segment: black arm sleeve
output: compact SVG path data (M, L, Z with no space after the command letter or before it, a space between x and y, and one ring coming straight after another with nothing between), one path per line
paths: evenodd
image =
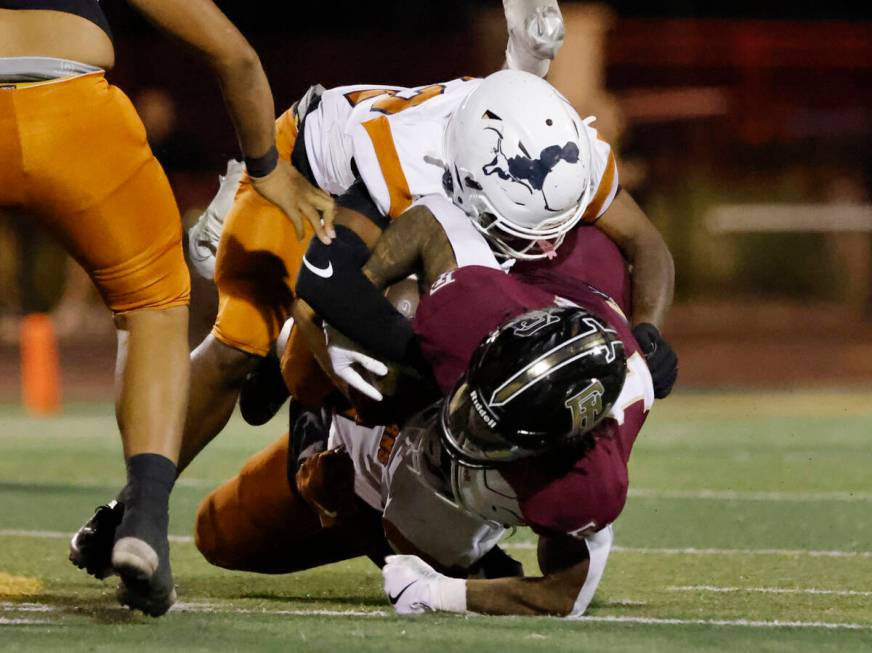
M371 283L361 269L371 254L359 236L347 227L338 225L333 243L327 246L313 238L304 258L296 286L298 296L310 304L319 315L334 327L377 357L395 362L417 365L420 357L410 322L391 305L382 292Z

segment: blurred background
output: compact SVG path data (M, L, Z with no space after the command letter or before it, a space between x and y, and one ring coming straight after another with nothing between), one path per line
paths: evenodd
M621 180L667 237L677 266L676 303L665 331L681 357L680 389L870 384L872 373L872 4L833 0L826 2L573 2L562 0L567 39L549 78L585 115L597 115L597 126L619 155ZM376 3L329 0L319 3L217 1L258 50L271 82L278 113L290 106L311 84L385 83L415 86L467 75L484 75L501 67L507 35L499 0L386 0ZM193 221L217 189L217 176L238 150L216 83L191 53L156 33L120 0L103 0L116 36L117 64L109 79L127 92L143 118L153 150L166 169L187 223ZM57 333L64 400L106 399L110 394L115 343L111 318L79 268L24 215L0 214L0 402L19 402L22 316L48 312ZM194 302L213 303L209 289L197 286ZM194 340L209 326L198 325Z

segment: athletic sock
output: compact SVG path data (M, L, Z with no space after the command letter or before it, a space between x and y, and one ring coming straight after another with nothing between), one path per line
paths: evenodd
M158 454L147 453L133 456L127 460L128 483L119 495L124 504L124 516L116 532L116 541L124 537L136 537L148 543L162 559L168 552L167 540L169 507L169 497L177 475L175 464L167 458Z

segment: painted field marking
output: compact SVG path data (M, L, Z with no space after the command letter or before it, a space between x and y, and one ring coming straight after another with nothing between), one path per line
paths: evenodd
M836 558L872 558L872 551L816 550L767 548L761 549L691 548L626 547L617 545L612 547L613 552L636 554L669 555L728 556L756 555L781 556L829 557ZM537 550L537 542L517 542L507 541L499 543L501 547L508 549L525 550Z
M192 603L176 603L170 610L171 612L194 613L225 613L258 615L259 614L283 616L329 616L352 617L386 617L391 615L387 612L382 610L340 610L318 609L269 609L239 608L211 603Z
M15 529L0 529L0 537L14 537L44 539L54 539L67 540L71 539L73 533L62 532L58 531L35 530ZM194 539L192 536L169 535L168 541L178 543L193 543Z
M608 623L625 623L647 625L694 625L763 628L799 628L837 630L872 630L872 624L820 622L788 621L775 620L771 621L764 621L740 619L734 620L704 619L655 618L620 616L585 616L574 619L574 621Z
M731 556L754 555L823 557L840 558L872 558L872 551L818 550L768 548L760 549L688 548L649 548L613 546L611 551L636 554L668 555ZM57 531L10 529L0 529L0 537L13 537L68 540L73 534ZM517 542L507 541L500 544L503 548L521 550L535 550L538 545L534 542ZM193 542L193 536L169 535L170 542L188 544Z
M785 621L775 620L769 621L741 619L730 620L720 619L697 619L615 616L585 616L565 619L564 621L598 623L619 623L639 625L691 625L752 628L795 628L841 630L872 630L872 624L827 622ZM286 609L272 609L240 608L212 603L177 603L170 612L205 614L238 614L280 616L304 616L386 618L394 615L391 611L373 610ZM12 624L35 623L60 625L60 621L21 619L12 619L0 617L0 625L5 623ZM27 607L21 612L50 612L55 609L47 604L20 604ZM15 603L1 603L0 609L16 612ZM468 615L473 618L486 618L479 615Z
M826 595L867 597L872 596L872 591L846 590L829 590L813 588L790 588L768 587L727 587L704 585L697 585L693 586L680 586L668 587L666 591L675 592L701 592L724 593L753 593L788 594Z
M777 502L872 502L872 493L866 492L838 491L804 492L757 491L712 490L708 489L694 490L660 490L641 488L630 488L629 497L652 499L675 499Z

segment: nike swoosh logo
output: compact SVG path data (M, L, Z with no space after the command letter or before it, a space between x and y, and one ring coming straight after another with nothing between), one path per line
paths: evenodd
M405 592L410 587L418 581L414 580L404 587L398 594L394 595L389 595L389 599L392 605L396 604Z
M327 268L320 268L310 263L304 255L302 261L306 268L314 274L322 278L327 279L331 278L333 274L332 262L328 262Z

